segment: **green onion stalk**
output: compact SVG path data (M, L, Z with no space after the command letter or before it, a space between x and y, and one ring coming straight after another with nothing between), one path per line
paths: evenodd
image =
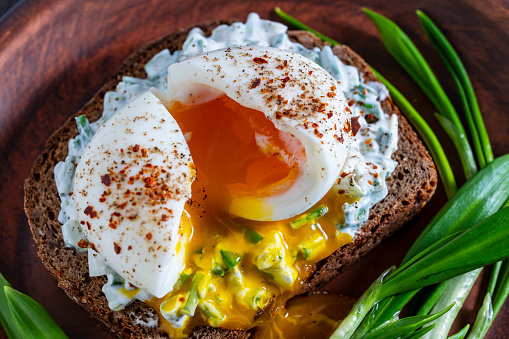
M477 168L470 145L458 115L430 68L419 51L406 35L395 23L373 11L364 9L376 25L388 50L403 67L414 79L433 102L441 114L436 114L438 121L450 137L458 150L467 180L475 176ZM459 57L445 37L424 13L417 11L421 25L449 69L458 89L479 165L481 169L494 160L489 140L471 82ZM432 326L423 327L419 335L429 338L445 338L456 315L481 270L478 269L448 281L444 281L418 294L421 298L415 298L410 313L422 316L448 308L453 309ZM388 88L394 100L417 130L429 148L449 197L453 196L456 190L454 176L442 148L430 128L399 91L380 74L373 69L375 73ZM489 316L492 294L495 301L492 313L496 313L509 293L509 265L506 260L495 264L487 296L469 337L476 337L490 326L493 316ZM412 290L382 300L373 311L368 313L352 337L365 337L370 330L377 326L381 328L393 323L404 305L417 294L419 290ZM465 222L466 217L471 220L473 211L477 221L484 219L500 209L505 198L499 195L505 189L490 181L493 173L482 176L488 179L485 187L490 187L496 196L490 201L492 195L488 192L480 199L471 205L460 204L462 209L449 214L449 217L462 216L456 224L466 228L471 227L474 222ZM422 248L452 238L451 232L458 232L458 225L449 227L433 221L416 242L403 262L403 268L406 261L413 258ZM285 20L301 29L310 30L306 26L277 8L276 13ZM459 338L466 337L468 326L452 337ZM434 220L452 220L446 216L441 219L438 215ZM333 44L339 43L327 37L325 40ZM459 199L452 199L451 204L457 204ZM509 204L506 199L505 205Z

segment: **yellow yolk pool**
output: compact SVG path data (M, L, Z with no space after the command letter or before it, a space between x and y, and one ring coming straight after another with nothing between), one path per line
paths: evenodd
M192 185L192 199L186 206L181 226L182 232L189 233L184 263L184 273L202 272L206 283L210 284L205 296L201 300L213 304L218 311L225 316L216 326L231 329L247 329L269 323L272 317L255 317L260 310L271 307L270 314L282 314L286 301L298 293L307 277L314 271L315 264L352 240L351 236L338 231L335 225L343 219L342 204L352 200L331 191L311 209L326 208L327 214L292 227L291 223L300 217L277 221L256 221L231 217L231 207L258 209L255 213L265 213L271 206L256 205L251 198L276 194L290 187L299 172L299 164L306 161L305 149L299 141L286 133L278 131L262 112L243 107L228 97L224 96L200 105L186 106L176 103L169 109L185 136L197 170L196 179ZM176 329L161 316L161 329L177 338L186 336L197 325L215 325L198 308L194 317L187 319L183 327ZM284 255L281 265L286 267L285 273L290 272L278 280L272 271L261 268L261 259L271 255L272 241L280 243L278 255ZM147 303L159 310L162 303L176 296L184 303L191 293L193 279L189 278L168 295L160 299L154 298ZM233 253L238 260L233 267L229 267L224 253Z

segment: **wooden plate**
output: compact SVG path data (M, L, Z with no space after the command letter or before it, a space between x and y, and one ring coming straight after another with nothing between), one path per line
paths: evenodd
M84 310L67 298L41 263L23 211L23 183L34 161L43 148L48 137L71 115L77 112L129 54L145 44L166 33L204 21L222 18L246 18L249 12L256 11L264 18L277 20L272 10L275 5L272 1L250 0L233 2L204 0L190 1L146 0L142 2L134 0L121 1L42 0L24 2L0 22L0 238L0 271L14 287L36 299L50 312L71 338L110 338ZM509 4L498 0L477 1L473 0L454 1L426 0L403 2L392 0L363 1L363 5L390 17L398 23L417 44L459 107L459 101L452 80L420 28L414 10L421 9L436 21L456 47L472 78L496 156L509 152L509 115L507 111L509 88ZM427 99L384 49L374 27L361 11L361 5L347 0L293 1L280 0L277 5L332 38L349 45L389 79L405 94L436 131L450 158L455 173L463 173L457 155L433 117L434 109ZM411 224L329 285L331 291L358 297L383 269L399 262L419 232L446 201L444 190L440 186L434 199ZM456 327L472 322L481 300L477 297L486 286L486 279L477 285ZM505 303L487 338L509 338L509 303Z

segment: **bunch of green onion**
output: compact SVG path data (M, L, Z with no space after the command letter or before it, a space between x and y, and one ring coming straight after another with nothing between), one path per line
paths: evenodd
M414 108L394 86L377 71L372 69L389 90L393 99L421 136L429 149L450 200L439 212L415 242L398 269L390 268L364 293L330 338L446 338L461 306L483 267L495 263L485 298L468 338L483 338L509 293L509 248L506 241L509 230L509 179L509 154L494 159L487 133L472 85L460 58L438 27L422 11L416 11L422 27L449 70L458 89L475 153L475 157L458 114L433 72L419 51L409 38L394 22L375 12L364 9L376 26L387 49L422 89L438 110L436 117L454 144L459 154L467 181L458 191L453 172L444 151L430 127ZM276 13L283 19L298 28L310 31L335 46L339 43L323 35L276 8ZM468 332L468 325L450 338L464 338ZM399 314L407 303L411 303L406 318L399 319Z

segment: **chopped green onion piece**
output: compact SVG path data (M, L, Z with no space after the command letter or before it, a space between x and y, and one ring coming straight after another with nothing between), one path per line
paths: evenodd
M183 314L189 316L193 316L197 307L199 299L199 289L201 280L205 277L203 273L197 272L194 276L191 285L187 299L185 304L181 312Z
M209 301L202 301L199 303L199 307L201 311L211 326L217 327L226 317L223 313L219 312L216 307L214 307L213 303Z
M229 270L233 269L243 258L243 256L233 252L222 250L220 252L223 260L226 266Z
M175 284L173 288L174 291L180 289L185 283L191 275L191 274L190 270L183 270L185 271L180 274L179 278ZM186 271L189 271L189 273L186 273Z
M224 276L226 271L225 270L220 264L215 261L214 260L213 266L211 270L212 274L216 275L214 276L222 277Z
M303 255L305 260L315 258L319 254L321 250L325 249L326 243L325 238L321 235L319 233L315 233L308 239L298 245Z
M302 215L296 219L290 222L291 228L296 229L320 217L327 213L328 211L327 207L322 205L323 206L320 206L316 209L308 213Z
M251 229L246 229L245 234L245 238L247 242L255 244L264 238L260 235L260 234L255 231Z

